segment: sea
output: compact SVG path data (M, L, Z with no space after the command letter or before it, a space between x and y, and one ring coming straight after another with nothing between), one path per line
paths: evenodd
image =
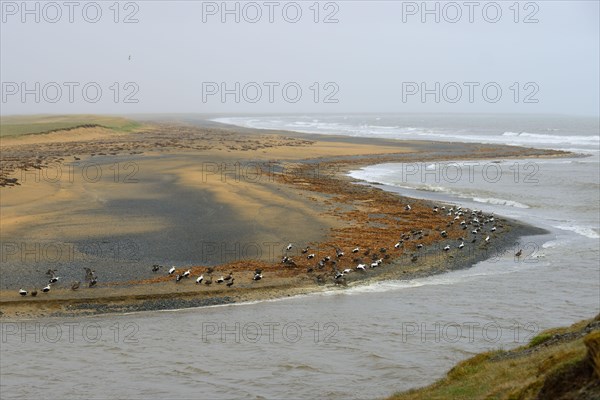
M215 122L253 128L385 139L489 143L571 151L574 156L533 159L452 160L441 162L376 164L349 172L352 177L403 196L433 200L442 205L457 205L519 220L546 230L546 234L519 238L513 247L467 269L419 279L383 282L275 300L190 309L72 318L50 318L1 322L0 362L2 398L105 399L110 398L297 399L361 399L382 398L397 392L429 384L442 377L456 363L482 351L513 348L525 344L542 330L594 317L600 312L600 132L599 118L546 115L386 114L237 116L216 118Z

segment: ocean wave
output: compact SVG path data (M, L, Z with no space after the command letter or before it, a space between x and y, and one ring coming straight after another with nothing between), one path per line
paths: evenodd
M494 198L483 198L475 197L474 196L473 201L480 203L483 203L495 205L501 205L518 208L522 208L525 209L530 208L528 205L514 201L510 200Z
M559 143L582 144L596 145L600 143L600 136L596 135L557 135L541 134L525 132L504 132L501 136L513 138L522 138L533 143L541 141L547 143Z
M582 236L592 239L596 239L600 238L600 235L597 230L591 227L586 227L574 225L558 225L554 228L574 232Z

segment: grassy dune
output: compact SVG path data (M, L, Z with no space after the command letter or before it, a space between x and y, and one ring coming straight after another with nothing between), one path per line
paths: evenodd
M129 132L141 126L141 124L124 118L111 116L87 115L35 115L31 116L8 116L0 118L0 137L47 133L58 130L70 129L85 125L100 126L122 132Z
M480 354L460 363L450 370L446 377L428 387L396 394L387 400L464 399L504 399L508 400L527 399L588 399L600 399L600 314L595 319L583 321L566 328L550 329L533 338L528 345L509 351L494 351Z

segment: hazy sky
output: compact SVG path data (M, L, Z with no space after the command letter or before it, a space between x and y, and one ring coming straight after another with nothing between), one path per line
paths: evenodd
M2 1L1 52L2 114L63 113L216 112L226 113L385 112L451 112L546 113L599 115L599 2L549 1L523 2L428 2L374 1L292 2L281 1L233 2L169 1L99 2L27 2L28 14L20 2Z

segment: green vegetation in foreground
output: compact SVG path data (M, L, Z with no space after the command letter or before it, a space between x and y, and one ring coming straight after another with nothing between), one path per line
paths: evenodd
M427 387L396 394L387 400L474 399L503 399L510 400L533 399L551 399L555 400L578 399L588 400L600 399L600 313L595 319L579 322L567 328L559 328L546 331L532 339L529 344L510 351L494 351L480 354L460 363L450 370L446 377Z
M140 123L120 117L95 115L32 115L30 116L8 116L0 118L0 137L16 136L34 134L44 134L52 131L72 128L83 125L97 125L120 132L130 132L140 127Z

